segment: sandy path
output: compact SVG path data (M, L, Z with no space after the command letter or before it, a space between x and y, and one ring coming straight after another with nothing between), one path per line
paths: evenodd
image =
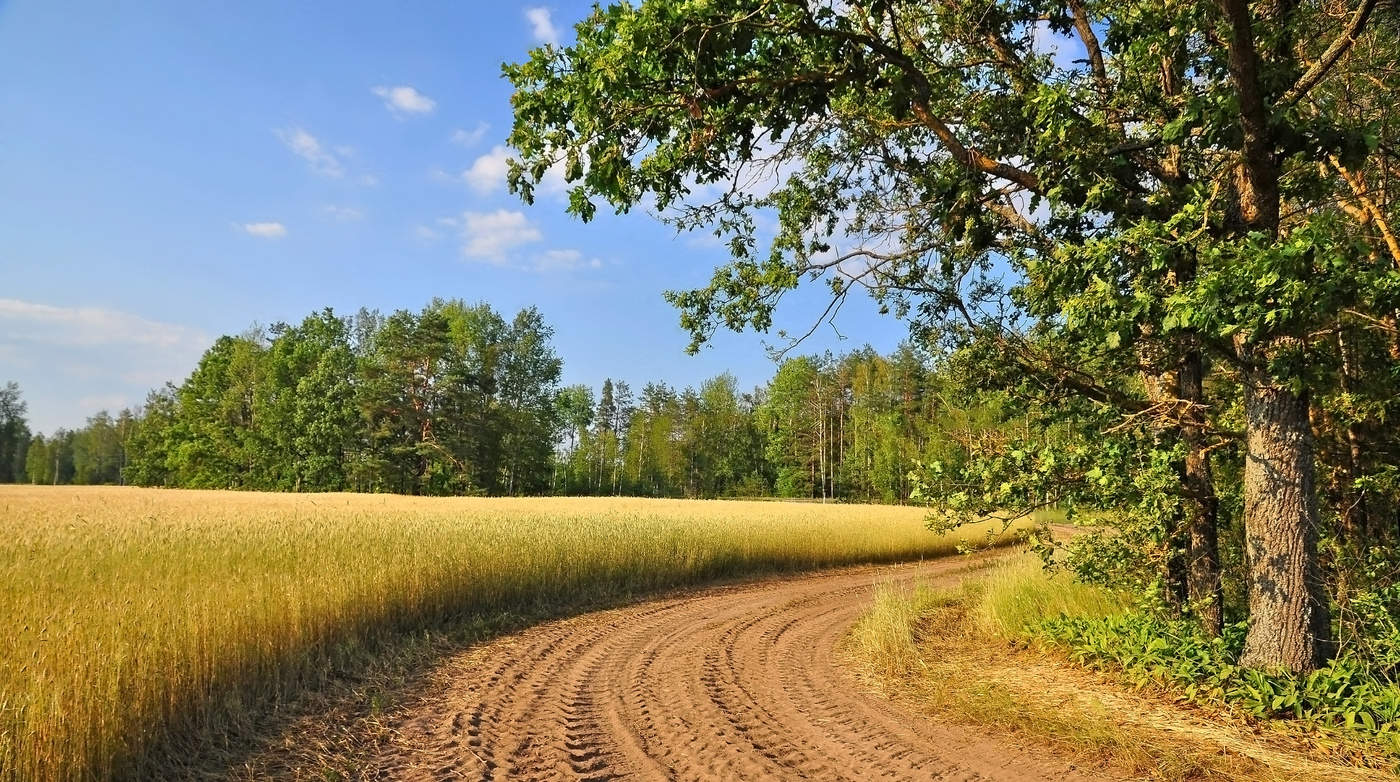
M361 772L372 779L588 780L635 779L732 780L786 779L859 780L890 779L985 780L1088 779L1068 763L916 715L863 690L841 661L835 645L869 603L874 583L887 580L956 583L970 561L958 557L928 563L854 569L712 589L544 624L469 651L448 662L440 680L445 683L395 719L396 739Z

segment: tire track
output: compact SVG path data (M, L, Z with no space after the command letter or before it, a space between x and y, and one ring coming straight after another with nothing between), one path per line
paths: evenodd
M961 578L970 560L952 558L922 563L852 569L713 589L544 624L477 648L449 662L452 679L395 719L396 740L360 772L364 779L585 780L595 782L624 779L733 780L799 779L846 780L1072 780L1096 778L1077 774L1069 763L931 720L863 691L834 654L840 638L868 605L876 582L926 580L951 584Z

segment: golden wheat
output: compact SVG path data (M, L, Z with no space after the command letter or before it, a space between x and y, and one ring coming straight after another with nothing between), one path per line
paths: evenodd
M335 494L303 495L75 487L0 487L0 601L10 640L0 651L0 778L35 780L148 775L157 757L197 735L213 740L245 728L252 716L408 632L508 612L528 614L742 574L863 562L901 560L949 553L959 540L927 533L919 509L875 506L593 498L487 499Z

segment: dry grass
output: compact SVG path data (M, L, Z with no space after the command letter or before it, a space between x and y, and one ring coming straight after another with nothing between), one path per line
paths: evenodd
M0 600L10 640L0 651L0 778L33 780L161 776L200 749L247 733L268 710L326 678L355 669L407 634L510 614L520 616L749 573L926 557L949 553L959 541L928 534L918 509L870 506L614 499L432 499L369 495L298 495L68 487L0 487Z
M881 588L871 609L852 630L848 648L869 684L910 705L956 720L1026 737L1101 770L1105 778L1145 778L1170 781L1208 779L1268 782L1326 780L1376 780L1392 778L1388 772L1333 759L1338 750L1283 731L1272 732L1141 693L1128 691L1109 679L1070 665L1056 655L1021 642L1026 623L1061 614L1101 616L1123 608L1120 596L1045 574L1034 557L1023 555L1005 560L956 590Z

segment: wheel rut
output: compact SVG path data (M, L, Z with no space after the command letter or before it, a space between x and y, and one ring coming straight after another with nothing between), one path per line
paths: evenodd
M1066 761L963 728L941 724L865 691L837 655L838 641L868 605L876 583L926 581L952 585L966 574L970 559L954 558L917 563L851 569L716 588L543 624L463 653L445 664L443 684L393 719L394 739L359 772L363 779L450 780L829 780L1092 780Z

